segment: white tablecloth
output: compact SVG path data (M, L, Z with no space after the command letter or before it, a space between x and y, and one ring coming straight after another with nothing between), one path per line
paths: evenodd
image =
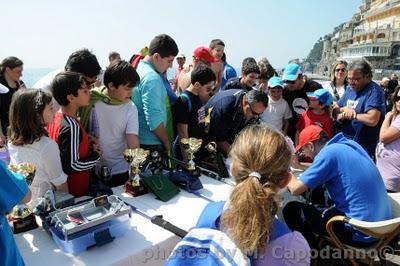
M21 234L15 235L15 239L26 264L27 265L54 265L58 266L67 265L156 265L162 265L175 245L180 239L164 229L153 224L147 219L138 214L133 213L131 219L131 228L123 237L117 238L112 242L101 247L96 247L87 251L76 254L68 254L59 249L53 241L50 235L40 228ZM114 188L114 193L119 196L125 201L138 207L149 215L154 215L159 214L163 215L165 220L187 231L196 224L198 218L208 201L195 195L182 190L180 193L168 202L163 202L156 199L154 195L150 193L136 198L132 198L124 193L122 187ZM200 178L204 188L198 192L213 200L227 200L229 196L232 186L226 184L208 177L202 176Z

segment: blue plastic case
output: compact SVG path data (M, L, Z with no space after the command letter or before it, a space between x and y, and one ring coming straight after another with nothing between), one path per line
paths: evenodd
M78 253L86 250L92 247L96 246L100 246L111 242L114 238L123 236L130 227L130 221L129 216L125 215L113 219L103 223L70 235L69 235L67 239L64 235L57 227L51 226L49 230L51 234L53 239L59 248L68 253Z

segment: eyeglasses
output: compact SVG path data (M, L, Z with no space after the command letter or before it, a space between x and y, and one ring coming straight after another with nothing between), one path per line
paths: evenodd
M358 82L366 76L361 76L356 78L350 77L348 77L349 84L350 83L357 83Z
M284 83L287 84L294 84L295 83L295 79L294 81L288 80L284 80Z
M257 117L261 115L262 113L263 112L259 113L255 112L251 106L249 102L249 104L250 110L252 114L252 115Z
M97 80L97 76L91 78L89 77L85 77L84 79L86 84L88 88L92 88L94 87Z
M344 72L348 71L344 68L339 68L334 70L336 71L334 72Z

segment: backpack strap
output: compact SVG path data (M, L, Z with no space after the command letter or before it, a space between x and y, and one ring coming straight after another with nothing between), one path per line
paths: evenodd
M130 63L132 67L136 69L138 64L139 64L140 60L144 59L144 56L140 54L135 54L130 58L129 63Z
M219 219L222 213L225 203L224 201L221 201L217 202L211 202L207 204L207 205L201 214L198 221L196 225L196 228L207 228L219 230Z
M180 96L182 100L185 99L188 106L189 112L191 112L192 108L190 96L185 92L185 91L181 93Z

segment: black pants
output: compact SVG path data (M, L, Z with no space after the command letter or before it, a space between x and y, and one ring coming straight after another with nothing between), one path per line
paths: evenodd
M334 207L326 209L319 209L312 205L294 201L287 204L282 211L285 222L290 229L300 232L306 239L312 249L318 249L318 236L321 235L328 236L326 229L326 225L330 218L336 215L345 215ZM363 242L352 240L352 233L351 229L340 223L336 223L333 227L333 230L341 241L346 244L358 247L367 247L371 245L371 242Z

